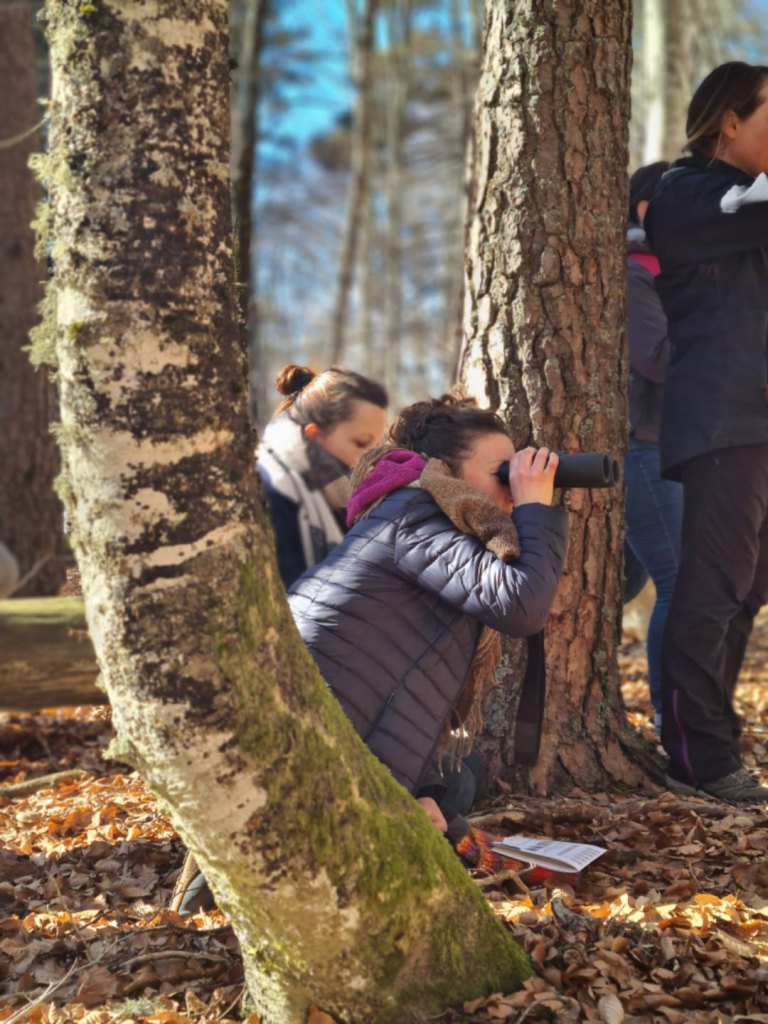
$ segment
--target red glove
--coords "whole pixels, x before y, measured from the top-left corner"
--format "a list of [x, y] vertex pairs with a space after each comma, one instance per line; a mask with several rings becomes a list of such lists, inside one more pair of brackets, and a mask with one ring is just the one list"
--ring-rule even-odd
[[473, 866], [493, 873], [504, 870], [518, 871], [527, 866], [522, 862], [499, 854], [493, 848], [493, 844], [500, 842], [499, 837], [493, 835], [475, 828], [470, 828], [469, 832], [458, 841], [455, 845], [456, 852], [466, 861]]

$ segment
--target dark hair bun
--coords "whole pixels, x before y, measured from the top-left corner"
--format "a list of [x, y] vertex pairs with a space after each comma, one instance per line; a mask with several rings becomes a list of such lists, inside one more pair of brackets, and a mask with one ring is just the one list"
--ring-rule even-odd
[[275, 381], [275, 386], [279, 393], [285, 396], [295, 395], [304, 389], [317, 375], [310, 368], [293, 364], [288, 364], [280, 370]]
[[452, 419], [458, 410], [475, 407], [474, 399], [448, 393], [437, 399], [429, 399], [414, 404], [402, 410], [390, 428], [390, 438], [396, 443], [406, 447], [417, 445], [435, 421], [445, 418]]

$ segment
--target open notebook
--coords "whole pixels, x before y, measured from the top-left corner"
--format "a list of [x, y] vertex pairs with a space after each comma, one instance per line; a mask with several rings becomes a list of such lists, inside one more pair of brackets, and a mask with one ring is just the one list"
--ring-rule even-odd
[[531, 865], [544, 867], [557, 872], [570, 873], [581, 871], [607, 851], [605, 849], [585, 844], [512, 836], [494, 845], [494, 850], [505, 856], [530, 863]]

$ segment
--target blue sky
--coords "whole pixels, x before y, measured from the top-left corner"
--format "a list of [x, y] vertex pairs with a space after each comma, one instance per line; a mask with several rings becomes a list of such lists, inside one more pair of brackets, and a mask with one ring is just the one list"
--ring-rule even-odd
[[[300, 85], [286, 87], [285, 93], [294, 100], [289, 111], [281, 116], [282, 130], [301, 143], [306, 142], [311, 136], [330, 127], [349, 105], [351, 94], [349, 74], [347, 29], [348, 23], [346, 3], [342, 0], [323, 0], [322, 5], [316, 0], [295, 0], [280, 17], [280, 22], [287, 30], [307, 31], [307, 47], [323, 56], [320, 72], [312, 86]], [[322, 6], [322, 14], [318, 16], [318, 8]]]
[[[322, 56], [322, 62], [317, 64], [318, 73], [313, 83], [286, 87], [285, 91], [291, 100], [290, 108], [281, 115], [281, 130], [300, 146], [307, 142], [313, 135], [328, 130], [340, 115], [349, 109], [352, 96], [349, 74], [348, 51], [348, 21], [346, 0], [295, 0], [285, 4], [280, 15], [280, 24], [286, 28], [307, 31], [307, 48]], [[768, 17], [768, 0], [751, 0], [750, 6], [755, 16]], [[744, 58], [758, 63], [768, 63], [768, 53], [744, 53]], [[424, 20], [440, 17], [433, 10]]]

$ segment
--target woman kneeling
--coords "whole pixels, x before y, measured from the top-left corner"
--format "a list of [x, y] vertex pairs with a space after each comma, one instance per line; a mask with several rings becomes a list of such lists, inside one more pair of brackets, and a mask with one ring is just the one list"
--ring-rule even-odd
[[[324, 562], [310, 568], [290, 589], [289, 600], [296, 623], [324, 678], [367, 746], [416, 798], [431, 819], [467, 859], [487, 866], [489, 851], [482, 848], [482, 839], [458, 814], [457, 793], [466, 804], [476, 794], [465, 773], [443, 772], [443, 766], [466, 755], [480, 723], [482, 702], [500, 657], [500, 635], [529, 638], [542, 630], [562, 572], [567, 533], [567, 513], [551, 506], [557, 456], [546, 449], [516, 451], [503, 422], [494, 414], [447, 396], [407, 407], [391, 426], [388, 441], [364, 455], [354, 473], [348, 511], [349, 533]], [[502, 485], [497, 474], [500, 464], [510, 461], [509, 486]]]

